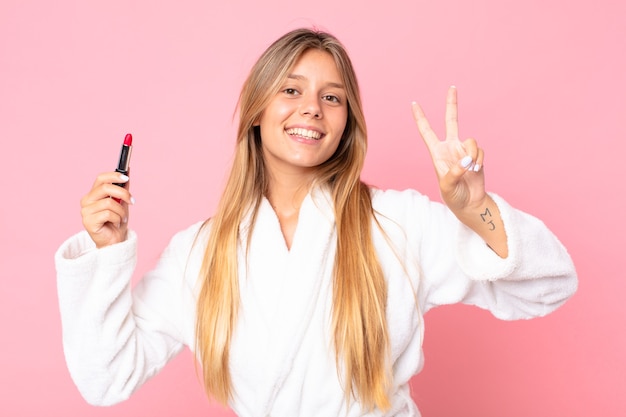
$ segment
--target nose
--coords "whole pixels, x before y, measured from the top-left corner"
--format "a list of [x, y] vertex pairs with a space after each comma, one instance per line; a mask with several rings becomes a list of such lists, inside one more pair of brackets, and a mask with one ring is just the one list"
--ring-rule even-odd
[[305, 98], [301, 104], [300, 109], [301, 114], [315, 119], [319, 119], [323, 118], [322, 109], [318, 98], [310, 96], [311, 97]]

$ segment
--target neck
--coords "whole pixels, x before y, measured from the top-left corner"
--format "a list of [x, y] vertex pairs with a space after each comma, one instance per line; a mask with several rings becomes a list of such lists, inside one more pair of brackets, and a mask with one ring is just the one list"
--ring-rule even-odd
[[309, 190], [310, 182], [290, 183], [278, 183], [272, 181], [267, 192], [266, 196], [274, 209], [279, 216], [290, 216], [299, 212], [299, 209], [303, 201]]
[[290, 250], [297, 225], [301, 205], [309, 190], [312, 181], [309, 177], [284, 175], [277, 177], [271, 177], [266, 195], [278, 219], [287, 248]]
[[290, 215], [297, 214], [301, 204], [309, 190], [315, 175], [311, 172], [277, 172], [274, 170], [270, 170], [269, 175], [269, 183], [266, 195], [270, 203], [278, 215]]

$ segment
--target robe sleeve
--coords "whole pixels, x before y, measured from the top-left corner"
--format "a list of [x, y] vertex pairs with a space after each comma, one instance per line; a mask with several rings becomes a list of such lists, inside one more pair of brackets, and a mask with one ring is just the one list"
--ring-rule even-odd
[[127, 241], [97, 250], [88, 235], [83, 231], [64, 242], [55, 254], [58, 295], [61, 315], [64, 351], [70, 375], [87, 402], [94, 405], [111, 405], [125, 400], [146, 381], [162, 369], [164, 365], [193, 340], [193, 319], [189, 321], [189, 315], [195, 312], [192, 289], [185, 283], [186, 261], [198, 227], [193, 227], [176, 235], [162, 254], [154, 270], [150, 271], [131, 291], [131, 279], [136, 263], [137, 235], [130, 230]]
[[512, 207], [498, 195], [490, 194], [500, 210], [507, 236], [509, 255], [503, 259], [490, 249], [479, 236], [463, 224], [441, 203], [434, 202], [415, 191], [410, 190], [402, 192], [390, 191], [381, 192], [390, 213], [398, 216], [397, 221], [405, 229], [407, 252], [415, 256], [420, 267], [419, 277], [414, 277], [418, 291], [418, 299], [423, 312], [437, 306], [456, 303], [465, 303], [487, 309], [496, 317], [507, 320], [544, 316], [562, 305], [577, 290], [577, 276], [572, 260], [565, 248], [552, 232], [538, 219]]

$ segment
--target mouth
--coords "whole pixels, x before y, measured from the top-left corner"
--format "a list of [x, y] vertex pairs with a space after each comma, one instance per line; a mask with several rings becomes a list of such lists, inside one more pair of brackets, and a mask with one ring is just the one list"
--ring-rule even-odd
[[324, 135], [318, 131], [301, 128], [289, 128], [285, 130], [288, 135], [293, 136], [297, 136], [306, 139], [320, 140]]

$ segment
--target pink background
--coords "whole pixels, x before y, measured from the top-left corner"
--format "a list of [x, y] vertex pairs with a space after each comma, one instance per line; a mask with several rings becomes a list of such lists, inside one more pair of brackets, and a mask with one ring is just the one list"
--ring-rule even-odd
[[1, 0], [0, 7], [0, 133], [2, 162], [0, 220], [0, 416], [232, 416], [205, 400], [189, 352], [185, 352], [127, 402], [111, 408], [92, 408], [82, 400], [70, 379], [62, 353], [53, 254], [63, 240], [80, 229], [79, 201], [99, 172], [113, 169], [124, 133], [132, 132], [135, 138], [132, 187], [137, 200], [130, 222], [141, 238], [137, 278], [151, 266], [173, 233], [213, 212], [229, 164], [234, 134], [233, 113], [241, 84], [253, 61], [272, 40], [294, 27], [314, 25], [335, 33], [349, 49], [361, 81], [371, 143], [364, 179], [382, 187], [418, 189], [436, 199], [438, 194], [429, 158], [411, 118], [410, 101], [421, 102], [435, 127], [441, 132], [446, 88], [452, 83], [459, 87], [461, 135], [476, 137], [486, 150], [487, 186], [515, 205], [542, 218], [567, 246], [577, 265], [581, 283], [578, 294], [560, 310], [546, 318], [523, 322], [504, 323], [475, 308], [454, 305], [426, 315], [426, 369], [413, 380], [414, 396], [425, 417], [458, 415], [491, 416], [626, 416], [626, 278], [623, 266], [626, 233], [623, 170], [626, 153], [626, 7], [624, 1], [389, 0], [366, 5], [362, 0], [299, 2], [281, 0], [200, 2], [110, 1], [106, 2]]

